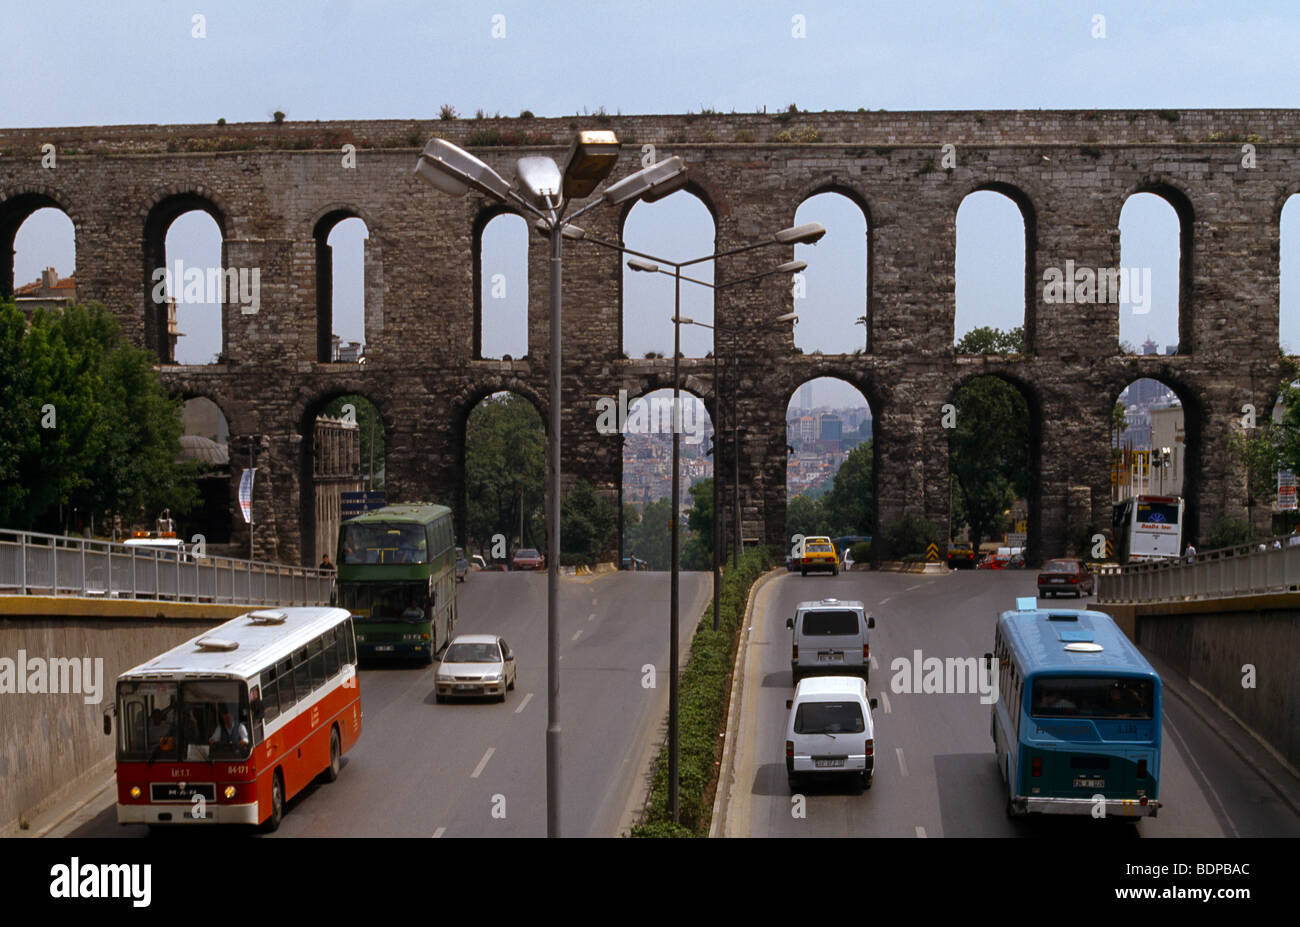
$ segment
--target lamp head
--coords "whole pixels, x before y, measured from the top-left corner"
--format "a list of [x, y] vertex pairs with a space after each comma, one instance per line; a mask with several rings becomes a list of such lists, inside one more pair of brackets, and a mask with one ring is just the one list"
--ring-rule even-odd
[[445, 140], [434, 138], [423, 149], [415, 170], [416, 174], [446, 194], [459, 196], [473, 188], [499, 201], [506, 201], [511, 186], [487, 164], [468, 152]]
[[621, 145], [613, 131], [580, 131], [576, 136], [566, 156], [563, 183], [563, 194], [568, 199], [583, 199], [590, 195], [609, 174], [616, 164]]
[[516, 180], [515, 189], [523, 198], [538, 210], [559, 209], [564, 199], [563, 191], [564, 179], [558, 167], [552, 159], [544, 156], [532, 156], [518, 159], [516, 163]]
[[813, 222], [781, 230], [773, 236], [775, 241], [782, 244], [814, 244], [826, 234], [826, 228], [820, 223]]

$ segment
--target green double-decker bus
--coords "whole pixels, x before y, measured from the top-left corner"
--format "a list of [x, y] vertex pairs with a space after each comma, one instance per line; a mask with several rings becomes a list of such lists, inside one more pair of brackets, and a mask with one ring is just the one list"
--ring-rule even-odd
[[451, 636], [456, 617], [455, 541], [451, 509], [442, 505], [422, 503], [400, 503], [353, 518], [341, 524], [337, 562], [337, 604], [353, 613], [358, 654], [373, 657], [419, 657], [429, 664]]

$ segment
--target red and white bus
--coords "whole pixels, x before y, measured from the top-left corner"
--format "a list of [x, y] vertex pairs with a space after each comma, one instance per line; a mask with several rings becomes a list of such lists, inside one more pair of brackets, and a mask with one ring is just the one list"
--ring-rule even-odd
[[[251, 611], [186, 642], [117, 677], [114, 713], [117, 717], [117, 817], [120, 824], [175, 825], [214, 823], [264, 824], [270, 831], [279, 826], [286, 802], [319, 775], [332, 782], [338, 776], [341, 756], [358, 740], [362, 720], [354, 633], [349, 611], [330, 607], [293, 607]], [[111, 733], [111, 717], [105, 714], [104, 733]]]

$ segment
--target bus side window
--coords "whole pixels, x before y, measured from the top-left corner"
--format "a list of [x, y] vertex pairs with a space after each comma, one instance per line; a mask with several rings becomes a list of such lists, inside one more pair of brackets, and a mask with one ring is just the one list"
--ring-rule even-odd
[[293, 683], [292, 662], [289, 657], [280, 661], [275, 668], [280, 713], [285, 714], [291, 711], [297, 701]]
[[269, 723], [279, 716], [279, 704], [278, 687], [276, 683], [275, 668], [271, 667], [261, 674], [261, 688], [263, 704], [263, 723]]
[[345, 635], [345, 642], [347, 650], [347, 664], [355, 665], [357, 661], [355, 646], [355, 639], [352, 619], [350, 616], [345, 623], [346, 630]]
[[326, 679], [321, 639], [317, 638], [310, 641], [308, 646], [309, 662], [313, 691], [320, 688]]
[[336, 641], [336, 630], [332, 627], [322, 635], [322, 649], [324, 657], [324, 670], [326, 679], [331, 678], [338, 673], [339, 668], [338, 651]]
[[300, 702], [311, 694], [312, 688], [307, 648], [303, 647], [294, 653], [293, 660], [293, 677], [297, 698]]

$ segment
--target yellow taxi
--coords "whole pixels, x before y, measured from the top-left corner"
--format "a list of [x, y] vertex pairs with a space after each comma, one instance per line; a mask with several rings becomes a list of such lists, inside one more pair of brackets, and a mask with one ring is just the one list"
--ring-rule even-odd
[[810, 570], [823, 570], [830, 571], [834, 575], [838, 575], [839, 558], [833, 543], [829, 537], [815, 536], [804, 537], [802, 549], [798, 564], [802, 576], [806, 576]]

